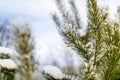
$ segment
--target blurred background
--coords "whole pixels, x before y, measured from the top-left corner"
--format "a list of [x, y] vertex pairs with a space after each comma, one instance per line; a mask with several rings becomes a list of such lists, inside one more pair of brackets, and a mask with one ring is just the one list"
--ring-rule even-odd
[[[64, 43], [61, 36], [59, 34], [57, 30], [56, 26], [53, 21], [51, 17], [51, 16], [54, 12], [58, 12], [59, 15], [59, 11], [58, 11], [54, 0], [0, 0], [0, 25], [2, 25], [8, 29], [10, 28], [9, 23], [15, 20], [19, 20], [21, 21], [25, 19], [27, 19], [30, 21], [33, 35], [35, 39], [36, 44], [36, 48], [37, 58], [42, 66], [47, 65], [49, 64], [58, 66], [59, 67], [66, 72], [71, 73], [75, 72], [77, 71], [79, 67], [79, 63], [83, 62], [82, 61], [82, 57], [81, 59], [79, 55], [77, 55], [75, 51], [71, 50], [71, 48], [67, 47]], [[110, 0], [112, 1], [106, 0], [98, 0], [99, 7], [100, 6], [109, 6], [110, 17], [113, 18], [116, 13], [116, 7], [119, 5], [120, 1], [120, 0]], [[85, 29], [87, 20], [86, 14], [87, 16], [86, 7], [86, 1], [84, 0], [76, 0], [76, 3], [79, 11], [81, 19], [82, 19], [81, 22]], [[4, 32], [8, 32], [3, 30], [4, 36], [7, 34]]]

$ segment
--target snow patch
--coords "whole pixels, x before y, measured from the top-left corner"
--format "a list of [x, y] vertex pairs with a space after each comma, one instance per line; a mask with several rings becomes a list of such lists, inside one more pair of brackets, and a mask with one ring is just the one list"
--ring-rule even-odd
[[15, 52], [15, 51], [9, 48], [4, 47], [0, 47], [0, 54], [4, 54], [3, 53], [7, 55], [10, 54], [11, 55], [17, 52]]
[[54, 78], [57, 79], [62, 79], [64, 76], [63, 72], [57, 67], [56, 66], [48, 65], [47, 66], [43, 66], [43, 71], [47, 74], [48, 74]]
[[11, 59], [0, 59], [0, 66], [4, 68], [6, 68], [10, 70], [12, 69], [16, 69], [17, 67], [17, 66], [13, 60]]
[[81, 29], [78, 29], [78, 33], [80, 37], [81, 37], [85, 36], [86, 32]]

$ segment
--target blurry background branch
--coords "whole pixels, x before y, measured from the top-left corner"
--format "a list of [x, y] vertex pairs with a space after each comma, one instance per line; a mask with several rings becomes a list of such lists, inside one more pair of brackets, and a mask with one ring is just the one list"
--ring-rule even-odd
[[22, 21], [21, 19], [15, 19], [11, 24], [12, 27], [11, 32], [11, 40], [14, 48], [17, 52], [18, 54], [18, 56], [15, 60], [18, 66], [18, 69], [16, 73], [15, 80], [39, 80], [43, 79], [40, 68], [38, 68], [37, 62], [35, 58], [36, 54], [34, 50], [35, 49], [35, 45], [32, 34], [31, 33], [30, 27], [31, 25], [29, 20], [26, 20], [28, 19]]
[[8, 46], [9, 42], [9, 30], [8, 23], [5, 19], [5, 21], [1, 19], [0, 20], [0, 46]]

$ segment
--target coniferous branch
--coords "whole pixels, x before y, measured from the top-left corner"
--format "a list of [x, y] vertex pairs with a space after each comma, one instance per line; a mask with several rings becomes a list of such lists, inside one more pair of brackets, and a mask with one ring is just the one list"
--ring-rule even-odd
[[55, 23], [58, 27], [59, 29], [61, 27], [61, 23], [56, 13], [53, 15], [52, 14], [52, 19], [53, 19]]
[[90, 36], [90, 40], [93, 40], [91, 42], [93, 43], [94, 47], [95, 51], [94, 49], [95, 52], [93, 52], [94, 56], [94, 65], [96, 62], [97, 54], [98, 56], [100, 52], [101, 54], [100, 50], [103, 49], [104, 43], [103, 45], [104, 41], [103, 43], [103, 37], [104, 33], [103, 35], [103, 30], [104, 24], [107, 22], [105, 21], [107, 17], [107, 13], [100, 11], [100, 8], [98, 8], [96, 0], [88, 0], [88, 28]]
[[61, 14], [63, 18], [64, 23], [65, 22], [72, 22], [71, 18], [70, 20], [71, 15], [70, 17], [70, 12], [66, 9], [66, 5], [65, 5], [63, 0], [56, 0], [56, 2], [57, 6], [60, 11]]
[[[72, 24], [72, 28], [73, 28], [76, 30], [74, 31], [73, 29], [74, 32], [77, 30], [75, 29], [80, 29], [81, 28], [80, 25], [80, 20], [78, 11], [75, 5], [75, 3], [76, 2], [72, 1], [69, 2], [71, 7], [73, 8], [71, 10], [73, 14], [69, 13], [71, 12], [67, 12], [69, 11], [65, 9], [66, 7], [63, 2], [65, 1], [60, 0], [56, 0], [56, 5], [57, 3], [58, 8], [63, 16], [62, 16], [64, 20], [65, 21], [61, 23], [61, 21], [60, 23], [60, 18], [56, 15], [58, 14], [54, 14], [53, 17], [53, 19], [58, 27], [60, 34], [63, 35], [64, 39], [65, 37], [64, 36], [66, 35], [65, 31], [61, 31], [65, 29], [62, 27], [66, 25], [61, 24], [63, 23], [66, 23], [67, 22], [71, 24]], [[83, 52], [86, 54], [86, 52], [83, 46], [78, 46], [81, 45], [81, 43], [80, 41], [80, 44], [78, 43], [79, 44], [74, 46], [76, 46], [76, 48], [75, 47], [73, 48], [78, 50], [80, 51], [80, 49], [82, 53]], [[70, 38], [70, 36], [69, 34], [73, 31], [71, 31], [72, 29], [66, 32], [70, 33], [68, 34], [67, 35], [67, 40], [69, 40], [69, 41], [65, 41], [67, 42], [71, 41], [70, 42], [76, 43], [79, 41], [76, 39], [75, 41], [77, 42], [73, 42], [72, 37]], [[83, 42], [84, 46], [88, 41], [85, 41], [86, 38], [87, 40], [89, 35], [88, 33], [86, 37], [79, 38], [78, 36], [78, 39]], [[78, 33], [73, 33], [75, 34], [73, 35], [79, 36], [79, 34]], [[76, 16], [75, 17], [71, 17], [71, 16], [72, 15]], [[87, 57], [87, 55], [85, 55], [83, 56]], [[75, 9], [74, 11], [72, 10]], [[72, 14], [71, 15], [70, 15], [68, 14]], [[68, 15], [66, 15], [67, 13]], [[70, 39], [72, 40], [70, 41], [70, 40]], [[75, 44], [71, 44], [73, 45]]]
[[68, 46], [74, 48], [72, 49], [78, 50], [76, 51], [80, 54], [83, 53], [83, 57], [87, 58], [88, 61], [88, 56], [86, 54], [87, 52], [84, 46], [83, 47], [83, 43], [79, 42], [81, 41], [77, 33], [76, 34], [76, 30], [71, 26], [73, 25], [67, 24], [66, 24], [65, 28], [62, 28], [60, 32], [63, 37], [66, 44], [68, 44]]
[[[70, 7], [71, 5], [70, 11], [67, 7], [65, 3], [64, 5], [65, 2], [62, 0], [56, 0], [56, 3], [59, 10], [62, 16], [62, 20], [60, 20], [60, 19], [56, 13], [52, 15], [53, 19], [59, 28], [60, 26], [61, 28], [63, 22], [64, 23], [71, 23], [73, 25], [75, 25], [73, 26], [77, 29], [80, 29], [81, 28], [80, 25], [81, 27], [80, 22], [79, 13], [77, 9], [76, 4], [75, 5], [74, 1], [69, 1]], [[59, 21], [59, 26], [58, 24]], [[74, 10], [73, 11], [73, 9], [74, 9]], [[62, 23], [61, 23], [61, 22], [62, 22]]]
[[[119, 45], [120, 43], [120, 39], [119, 24], [117, 22], [111, 21], [113, 22], [110, 22], [107, 26], [105, 30], [106, 32], [105, 43], [106, 41], [107, 50], [105, 54], [107, 56], [103, 57], [104, 62], [103, 60], [104, 64], [103, 62], [104, 66], [103, 70], [104, 69], [106, 69], [102, 71], [106, 71], [103, 73], [105, 73], [104, 78], [105, 80], [112, 79], [110, 80], [115, 80], [120, 79], [120, 77], [118, 76], [120, 73], [120, 69], [119, 71], [120, 65], [119, 63], [120, 59], [120, 49], [119, 51], [120, 47]], [[101, 65], [103, 66], [102, 63]]]
[[[118, 74], [119, 72], [114, 72], [116, 71], [115, 67], [110, 67], [112, 64], [112, 66], [114, 65], [113, 63], [117, 64], [116, 66], [118, 71], [118, 65], [119, 57], [120, 56], [116, 57], [115, 56], [119, 54], [119, 52], [118, 48], [111, 49], [113, 46], [120, 47], [116, 44], [119, 44], [119, 39], [117, 35], [118, 34], [115, 34], [114, 39], [113, 38], [111, 42], [108, 40], [112, 38], [111, 37], [112, 32], [115, 32], [114, 29], [111, 30], [112, 27], [111, 26], [117, 27], [117, 24], [115, 23], [111, 23], [110, 25], [110, 21], [108, 18], [108, 14], [107, 9], [102, 9], [98, 7], [97, 2], [96, 0], [87, 0], [88, 14], [88, 27], [87, 32], [84, 36], [80, 37], [78, 33], [79, 29], [77, 28], [76, 27], [78, 19], [74, 20], [73, 18], [70, 19], [75, 21], [75, 24], [71, 23], [69, 23], [73, 25], [69, 26], [71, 25], [64, 25], [64, 26], [60, 23], [62, 26], [59, 31], [61, 35], [62, 35], [65, 42], [68, 46], [73, 48], [75, 50], [82, 55], [85, 60], [85, 63], [84, 61], [82, 66], [81, 64], [80, 71], [80, 75], [82, 78], [80, 79], [87, 80], [104, 80], [113, 79], [109, 76], [115, 76], [115, 73]], [[73, 3], [69, 3], [71, 4], [73, 13], [77, 14], [79, 14], [74, 12], [76, 12], [75, 4]], [[113, 56], [109, 56], [109, 53], [114, 55], [114, 58]], [[117, 54], [113, 54], [115, 53], [113, 52], [118, 51]], [[115, 44], [110, 44], [114, 42], [117, 43]], [[114, 71], [110, 72], [111, 68]], [[114, 62], [111, 64], [112, 60]], [[63, 22], [64, 24], [67, 22]], [[119, 28], [115, 29], [118, 30], [118, 29]], [[110, 47], [111, 45], [112, 47]]]
[[18, 53], [17, 60], [15, 57], [16, 62], [18, 65], [18, 67], [17, 72], [15, 76], [15, 80], [40, 80], [44, 77], [41, 76], [42, 74], [40, 70], [37, 66], [36, 60], [35, 59], [35, 55], [36, 55], [34, 51], [35, 45], [35, 43], [34, 43], [30, 28], [30, 23], [27, 21], [26, 21], [21, 24], [17, 23], [19, 24], [15, 24], [13, 23], [12, 25], [13, 29], [11, 30], [12, 36], [11, 36], [13, 41], [13, 45], [15, 49], [19, 54]]
[[[74, 15], [75, 19], [74, 25], [77, 26], [78, 29], [80, 29], [82, 27], [80, 26], [80, 17], [79, 17], [80, 16], [75, 3], [74, 0], [72, 0], [68, 2], [70, 3], [71, 8]], [[75, 24], [76, 24], [76, 25]]]

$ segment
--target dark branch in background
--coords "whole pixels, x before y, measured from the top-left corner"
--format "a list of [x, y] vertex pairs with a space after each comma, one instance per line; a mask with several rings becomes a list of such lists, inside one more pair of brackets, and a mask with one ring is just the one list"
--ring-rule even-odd
[[8, 23], [9, 22], [5, 21], [0, 20], [0, 46], [8, 46], [9, 42], [8, 43], [9, 39], [9, 29], [7, 25]]
[[59, 19], [59, 18], [56, 13], [53, 15], [52, 14], [52, 19], [53, 19], [55, 23], [58, 27], [59, 29], [61, 27], [61, 23]]

